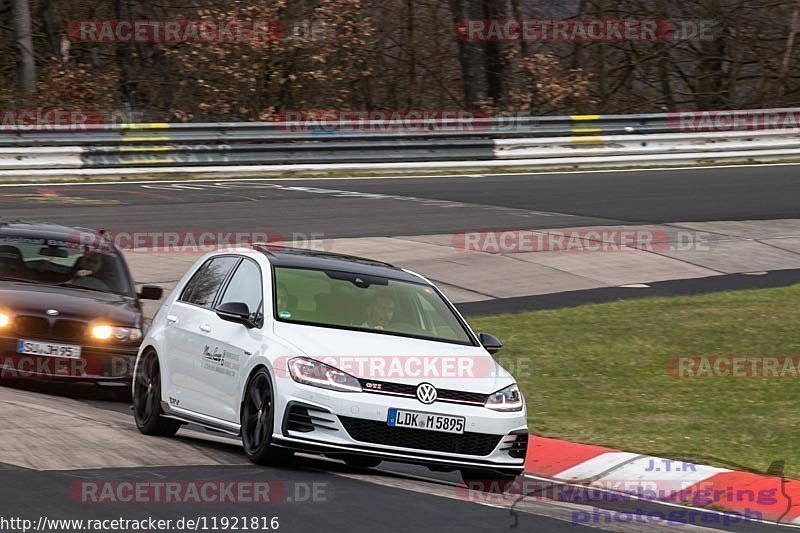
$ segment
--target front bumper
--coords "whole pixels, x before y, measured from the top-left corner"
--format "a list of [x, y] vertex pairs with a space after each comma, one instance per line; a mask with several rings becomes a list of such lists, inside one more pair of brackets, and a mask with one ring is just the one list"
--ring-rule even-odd
[[[81, 345], [81, 357], [76, 359], [20, 354], [16, 353], [18, 339], [9, 337], [0, 337], [0, 379], [12, 379], [77, 382], [91, 382], [112, 385], [126, 386], [131, 383], [138, 347], [134, 346], [119, 347], [115, 346], [93, 346]], [[65, 343], [60, 341], [44, 339], [30, 339], [45, 342]]]
[[[496, 412], [481, 406], [436, 402], [431, 405], [424, 405], [415, 399], [395, 397], [369, 393], [341, 393], [293, 383], [285, 385], [293, 393], [287, 396], [281, 393], [277, 412], [283, 414], [275, 423], [274, 444], [288, 448], [332, 455], [365, 455], [393, 461], [433, 466], [446, 469], [469, 468], [487, 469], [510, 474], [518, 474], [523, 471], [528, 437], [525, 411], [510, 413]], [[466, 417], [465, 433], [460, 435], [417, 429], [389, 427], [387, 423], [389, 408]]]

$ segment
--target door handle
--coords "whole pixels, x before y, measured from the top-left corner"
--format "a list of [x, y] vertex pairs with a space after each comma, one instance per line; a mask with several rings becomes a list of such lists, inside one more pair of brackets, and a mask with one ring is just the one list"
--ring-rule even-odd
[[202, 331], [206, 333], [210, 333], [212, 328], [211, 327], [210, 325], [204, 324], [205, 325], [200, 325], [199, 328]]
[[167, 315], [166, 318], [166, 322], [169, 324], [174, 324], [178, 321], [178, 317], [175, 315]]

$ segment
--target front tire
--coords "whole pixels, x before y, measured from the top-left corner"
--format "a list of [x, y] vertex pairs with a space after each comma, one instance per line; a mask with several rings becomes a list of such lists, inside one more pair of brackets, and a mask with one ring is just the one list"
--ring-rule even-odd
[[153, 349], [145, 351], [140, 360], [134, 377], [133, 398], [134, 417], [138, 430], [145, 435], [168, 437], [174, 436], [182, 424], [175, 420], [164, 418], [161, 406], [161, 388], [160, 367], [157, 354]]
[[290, 459], [293, 453], [290, 451], [274, 447], [272, 443], [272, 433], [274, 425], [275, 411], [274, 393], [270, 376], [265, 368], [260, 368], [251, 376], [245, 389], [242, 405], [241, 420], [241, 431], [244, 451], [249, 460], [256, 464], [263, 465], [278, 465]]

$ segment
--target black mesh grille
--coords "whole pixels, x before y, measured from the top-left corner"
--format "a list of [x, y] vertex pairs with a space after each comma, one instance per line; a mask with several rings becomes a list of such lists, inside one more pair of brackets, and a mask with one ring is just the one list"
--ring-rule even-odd
[[75, 341], [84, 339], [87, 329], [87, 324], [79, 321], [63, 320], [57, 320], [53, 327], [52, 334], [52, 338], [60, 340], [66, 340]]
[[[362, 387], [365, 392], [399, 395], [408, 396], [416, 396], [416, 392], [417, 386], [413, 385], [367, 380], [360, 380]], [[476, 405], [484, 405], [488, 399], [488, 395], [480, 393], [442, 389], [437, 389], [437, 401], [446, 402], [475, 404]]]
[[334, 416], [329, 412], [298, 404], [292, 404], [289, 408], [285, 417], [285, 429], [305, 433], [313, 431], [318, 428], [321, 428], [336, 431]]
[[43, 317], [29, 316], [17, 316], [14, 321], [14, 331], [17, 336], [25, 338], [31, 338], [43, 340], [60, 341], [81, 341], [85, 339], [87, 328], [87, 323], [81, 321], [67, 320], [62, 319], [56, 320], [51, 328], [49, 320]]
[[301, 406], [296, 405], [291, 407], [287, 415], [287, 422], [286, 426], [288, 430], [303, 432], [310, 432], [314, 430], [313, 424], [306, 408]]
[[452, 434], [409, 428], [401, 428], [388, 426], [385, 422], [367, 420], [340, 416], [339, 418], [350, 436], [357, 441], [416, 449], [479, 456], [489, 455], [499, 443], [502, 436], [476, 433]]
[[26, 316], [17, 316], [13, 322], [15, 333], [19, 336], [38, 337], [45, 336], [49, 336], [50, 330], [50, 326], [48, 320], [40, 317]]
[[453, 401], [478, 404], [483, 405], [487, 402], [488, 396], [484, 394], [460, 391], [448, 390], [440, 390], [438, 393], [438, 401]]
[[511, 457], [518, 458], [525, 458], [529, 439], [527, 432], [517, 432], [513, 434], [514, 436], [514, 440], [509, 442], [504, 442], [500, 449], [508, 451], [508, 453]]

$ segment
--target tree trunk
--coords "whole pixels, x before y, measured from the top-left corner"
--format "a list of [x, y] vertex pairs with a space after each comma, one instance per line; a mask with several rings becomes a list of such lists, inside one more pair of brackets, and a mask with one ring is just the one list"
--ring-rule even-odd
[[778, 76], [777, 91], [778, 97], [782, 97], [784, 93], [787, 81], [795, 39], [798, 32], [798, 26], [800, 14], [800, 0], [794, 7], [790, 23], [790, 30], [787, 38], [782, 61]]
[[[474, 109], [479, 101], [484, 100], [486, 96], [483, 80], [483, 44], [464, 40], [458, 40], [458, 58], [461, 69], [464, 91], [464, 108], [469, 109]], [[475, 18], [482, 18], [476, 15], [475, 4], [477, 0], [450, 0], [451, 11], [454, 22], [457, 23], [464, 19]], [[477, 10], [478, 14], [482, 10]]]
[[30, 94], [36, 92], [36, 72], [32, 37], [30, 8], [28, 0], [12, 0], [14, 37], [16, 50], [17, 68], [17, 80], [19, 88], [26, 94]]
[[[133, 77], [132, 62], [133, 64], [133, 52], [132, 45], [128, 42], [116, 43], [116, 58], [118, 66], [120, 70], [120, 90], [122, 103], [127, 115], [131, 112], [135, 106], [136, 83]], [[129, 5], [130, 0], [115, 0], [115, 8], [117, 20], [128, 20], [133, 19], [131, 6]]]
[[[503, 52], [502, 43], [497, 41], [490, 41], [486, 43], [485, 60], [485, 69], [487, 80], [488, 96], [493, 100], [496, 105], [500, 105], [505, 100], [504, 79], [505, 64], [502, 52]], [[497, 0], [483, 0], [483, 7], [484, 19], [497, 20], [504, 18], [503, 8]]]
[[406, 45], [408, 52], [408, 89], [406, 100], [406, 109], [412, 109], [417, 95], [416, 87], [417, 85], [416, 65], [415, 34], [415, 0], [406, 0]]
[[62, 52], [62, 44], [61, 40], [58, 36], [58, 32], [50, 8], [50, 0], [40, 0], [39, 5], [39, 17], [54, 56], [59, 62], [63, 62], [64, 58]]
[[[670, 112], [675, 111], [675, 102], [674, 93], [672, 87], [671, 77], [673, 74], [673, 67], [671, 55], [671, 45], [667, 42], [663, 42], [658, 45], [660, 49], [658, 64], [658, 74], [662, 95], [662, 100], [666, 109]], [[656, 4], [657, 6], [657, 17], [662, 20], [668, 20], [665, 0], [658, 0]]]

